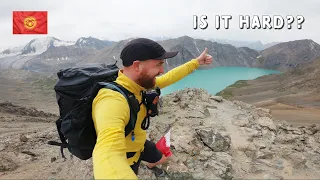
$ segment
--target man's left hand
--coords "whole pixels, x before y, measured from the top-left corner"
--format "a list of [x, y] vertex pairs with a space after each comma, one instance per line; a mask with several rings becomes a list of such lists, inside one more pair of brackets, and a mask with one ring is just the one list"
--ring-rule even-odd
[[211, 64], [213, 60], [212, 56], [208, 55], [207, 53], [208, 49], [206, 47], [205, 49], [201, 54], [200, 56], [196, 58], [198, 61], [200, 65], [204, 65]]

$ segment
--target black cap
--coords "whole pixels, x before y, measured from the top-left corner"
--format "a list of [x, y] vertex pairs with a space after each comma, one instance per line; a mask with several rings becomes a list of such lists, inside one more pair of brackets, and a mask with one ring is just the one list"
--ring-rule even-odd
[[134, 61], [138, 60], [142, 61], [150, 59], [164, 59], [171, 58], [177, 55], [178, 51], [169, 52], [165, 51], [165, 50], [161, 45], [154, 41], [146, 38], [138, 38], [133, 40], [132, 40], [126, 44], [121, 53], [120, 58], [121, 58], [123, 62], [123, 66], [131, 66]]

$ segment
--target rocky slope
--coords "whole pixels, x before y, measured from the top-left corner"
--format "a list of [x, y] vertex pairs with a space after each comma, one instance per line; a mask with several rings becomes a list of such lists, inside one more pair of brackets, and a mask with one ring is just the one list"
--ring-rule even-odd
[[309, 39], [303, 39], [305, 40], [300, 40], [285, 42], [275, 45], [262, 51], [261, 55], [258, 59], [259, 63], [258, 67], [270, 69], [276, 69], [281, 71], [285, 71], [290, 70], [302, 64], [311, 63], [315, 58], [320, 57], [320, 45]]
[[311, 63], [303, 64], [292, 70], [287, 72], [282, 75], [275, 77], [275, 78], [279, 77], [280, 82], [282, 85], [281, 90], [285, 91], [292, 90], [299, 91], [316, 93], [320, 93], [320, 57], [318, 57]]
[[[249, 179], [313, 179], [319, 177], [320, 159], [320, 137], [319, 126], [306, 126], [294, 128], [284, 122], [275, 120], [270, 114], [270, 110], [255, 107], [238, 101], [230, 101], [211, 95], [201, 89], [185, 89], [161, 98], [160, 115], [151, 119], [151, 125], [148, 131], [148, 138], [157, 141], [171, 125], [171, 147], [173, 155], [161, 168], [165, 169], [168, 178], [199, 179], [236, 179], [240, 178]], [[2, 117], [0, 123], [5, 125], [0, 137], [1, 146], [0, 177], [5, 179], [22, 178], [45, 178], [92, 179], [92, 160], [84, 161], [79, 160], [67, 153], [67, 159], [61, 159], [59, 148], [48, 146], [46, 142], [58, 138], [53, 121], [50, 123], [37, 121], [31, 128], [24, 119], [28, 116], [22, 116], [19, 121], [25, 122], [14, 126], [24, 127], [23, 131], [8, 133], [8, 129], [15, 125], [12, 121], [16, 115], [4, 110], [9, 108], [0, 108]], [[144, 179], [155, 179], [154, 175], [142, 164], [139, 171], [139, 178]]]
[[9, 101], [17, 105], [29, 107], [34, 107], [40, 110], [46, 111], [52, 113], [57, 113], [58, 110], [56, 106], [56, 101], [55, 94], [53, 88], [57, 80], [57, 75], [49, 77], [41, 75], [41, 74], [23, 70], [10, 69], [6, 70], [0, 70], [0, 102]]

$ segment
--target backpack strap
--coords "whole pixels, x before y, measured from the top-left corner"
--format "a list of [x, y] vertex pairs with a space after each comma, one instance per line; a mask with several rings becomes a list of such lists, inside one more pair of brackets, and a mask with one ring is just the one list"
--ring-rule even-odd
[[67, 148], [68, 147], [68, 143], [67, 143], [65, 138], [62, 133], [60, 129], [61, 129], [61, 118], [60, 117], [57, 121], [56, 119], [56, 125], [58, 132], [59, 137], [62, 143], [61, 143], [54, 141], [48, 141], [48, 144], [51, 145], [60, 146], [60, 150], [62, 157], [62, 158], [66, 159], [65, 154], [64, 156], [63, 148]]
[[129, 123], [126, 125], [125, 130], [125, 136], [129, 135], [131, 132], [131, 138], [133, 142], [135, 139], [134, 130], [137, 118], [137, 113], [139, 112], [140, 108], [138, 100], [135, 97], [133, 93], [129, 91], [119, 84], [115, 82], [109, 82], [107, 83], [99, 83], [102, 85], [106, 88], [114, 90], [120, 92], [126, 99], [129, 105], [130, 111], [130, 116]]

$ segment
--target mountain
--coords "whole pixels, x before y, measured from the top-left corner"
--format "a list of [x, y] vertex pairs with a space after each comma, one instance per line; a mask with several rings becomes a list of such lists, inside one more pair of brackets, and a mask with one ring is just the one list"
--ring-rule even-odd
[[[180, 51], [177, 56], [166, 61], [165, 66], [165, 70], [167, 71], [184, 63], [198, 56], [207, 46], [208, 52], [214, 59], [213, 66], [233, 66], [254, 67], [279, 70], [284, 71], [290, 70], [300, 64], [311, 62], [316, 57], [320, 56], [319, 51], [320, 53], [319, 45], [311, 40], [299, 40], [281, 43], [275, 45], [262, 51], [257, 51], [247, 47], [236, 47], [229, 44], [225, 44], [199, 39], [194, 39], [188, 36], [182, 36], [182, 37], [160, 41], [157, 41], [168, 51]], [[121, 67], [120, 53], [125, 44], [131, 40], [127, 39], [114, 44], [101, 50], [101, 52], [83, 62], [97, 63], [113, 63], [118, 59], [118, 65]]]
[[258, 51], [265, 49], [264, 44], [260, 41], [257, 41], [250, 43], [246, 45], [243, 46], [246, 47], [257, 50]]
[[54, 37], [45, 37], [47, 38], [35, 39], [34, 39], [27, 44], [22, 50], [21, 55], [34, 55], [41, 54], [51, 48], [63, 46], [69, 46], [74, 44], [74, 42], [70, 41], [63, 41], [58, 39]]
[[240, 47], [245, 46], [248, 44], [250, 44], [254, 42], [255, 41], [239, 41], [235, 40], [223, 39], [218, 39], [212, 38], [208, 40], [210, 40], [210, 41], [219, 43], [224, 44], [230, 44], [236, 47]]
[[95, 54], [95, 55], [87, 59], [80, 63], [102, 63], [111, 64], [117, 62], [118, 67], [122, 67], [122, 62], [120, 58], [120, 54], [123, 48], [129, 41], [133, 39], [134, 38], [132, 38], [128, 39], [122, 40], [109, 46], [108, 46]]
[[318, 57], [310, 63], [301, 64], [296, 68], [287, 72], [280, 76], [278, 76], [279, 80], [282, 85], [281, 89], [284, 91], [288, 91], [290, 90], [308, 92], [316, 93], [320, 93], [320, 57]]
[[0, 58], [3, 57], [13, 56], [20, 55], [24, 56], [31, 55], [38, 55], [46, 51], [51, 48], [63, 46], [69, 46], [74, 44], [74, 42], [70, 41], [63, 41], [54, 37], [50, 37], [49, 35], [49, 37], [34, 39], [32, 40], [28, 43], [26, 45], [12, 48], [6, 49], [1, 52], [0, 53]]
[[88, 58], [96, 53], [101, 49], [111, 45], [111, 44], [115, 42], [105, 40], [101, 40], [91, 37], [86, 38], [84, 37], [79, 38], [76, 42], [68, 41], [63, 41], [58, 39], [54, 37], [46, 37], [44, 38], [34, 39], [30, 41], [30, 42], [23, 46], [7, 49], [0, 53], [0, 69], [22, 69], [35, 71], [35, 72], [52, 74], [62, 68], [69, 67], [73, 66]]
[[301, 64], [312, 62], [315, 58], [320, 57], [320, 45], [309, 39], [302, 39], [304, 40], [299, 40], [286, 42], [275, 45], [262, 51], [261, 52], [261, 56], [258, 57], [258, 67], [270, 69], [274, 69], [282, 71], [286, 71], [290, 69], [294, 68]]
[[0, 50], [0, 58], [6, 57], [9, 56], [13, 56], [18, 55], [22, 53], [22, 49], [26, 46], [18, 46], [16, 47], [5, 49]]
[[199, 56], [203, 50], [207, 47], [208, 49], [208, 54], [212, 55], [214, 60], [213, 66], [241, 66], [250, 67], [255, 66], [255, 58], [260, 55], [257, 51], [244, 47], [237, 48], [231, 45], [227, 44], [222, 44], [214, 42], [204, 40], [200, 39], [194, 39], [188, 36], [179, 37], [179, 38], [162, 41], [158, 42], [162, 45], [169, 51], [179, 51], [179, 54], [175, 57], [171, 59], [166, 61], [166, 69], [168, 70], [173, 68], [190, 60]]
[[219, 43], [224, 44], [230, 44], [236, 47], [246, 47], [259, 51], [263, 50], [279, 43], [281, 42], [273, 42], [265, 44], [264, 44], [260, 41], [239, 41], [235, 40], [221, 39], [209, 39], [210, 41]]
[[[219, 43], [201, 39], [195, 39], [188, 36], [181, 36], [183, 37], [169, 39], [158, 41], [167, 51], [179, 51], [179, 54], [175, 57], [166, 61], [165, 66], [165, 72], [182, 64], [198, 56], [207, 46], [209, 54], [213, 56], [214, 60], [213, 64], [202, 68], [209, 68], [217, 66], [231, 66], [254, 67], [286, 71], [294, 68], [301, 64], [312, 62], [313, 59], [320, 56], [320, 45], [310, 40], [299, 40], [280, 43], [261, 51], [259, 51], [246, 47], [236, 47], [232, 45]], [[6, 53], [0, 60], [0, 69], [24, 69], [39, 72], [53, 73], [59, 69], [87, 63], [106, 63], [108, 64], [117, 62], [118, 67], [122, 67], [120, 56], [121, 51], [127, 42], [134, 38], [122, 40], [118, 42], [106, 41], [101, 40], [91, 37], [86, 38], [81, 37], [74, 43], [67, 41], [63, 41], [53, 37], [33, 40], [23, 47], [19, 47], [2, 51], [2, 55]]]
[[146, 37], [155, 41], [162, 41], [170, 39], [172, 39], [172, 38], [165, 36], [161, 36], [157, 37]]
[[281, 42], [270, 42], [272, 43], [268, 43], [264, 44], [264, 49], [266, 49], [275, 45], [279, 44]]
[[23, 69], [39, 72], [55, 73], [56, 72], [60, 69], [68, 67], [71, 67], [77, 64], [82, 62], [83, 60], [90, 59], [90, 56], [92, 56], [99, 52], [98, 51], [98, 50], [88, 47], [67, 46], [63, 47], [59, 47], [51, 48], [40, 55], [37, 56], [29, 60], [24, 64]]
[[112, 45], [110, 44], [114, 43], [113, 41], [109, 41], [105, 40], [103, 41], [96, 38], [94, 38], [90, 36], [91, 37], [85, 38], [87, 37], [82, 37], [77, 40], [75, 44], [75, 46], [80, 47], [86, 47], [93, 48], [98, 50], [102, 49], [107, 46]]
[[[187, 36], [161, 41], [157, 41], [168, 51], [179, 51], [179, 54], [177, 56], [166, 61], [165, 66], [165, 70], [167, 71], [188, 61], [198, 56], [203, 51], [205, 47], [208, 47], [208, 51], [213, 57], [215, 61], [213, 66], [244, 66], [248, 67], [255, 66], [256, 61], [256, 57], [260, 54], [256, 51], [245, 47], [237, 48], [231, 45], [221, 44], [209, 41], [198, 39], [194, 39]], [[91, 63], [96, 62], [103, 63], [101, 62], [109, 63], [113, 63], [118, 59], [118, 65], [121, 66], [120, 54], [122, 49], [125, 45], [131, 39], [126, 39], [106, 48], [100, 53], [95, 56], [91, 59], [86, 61]]]

